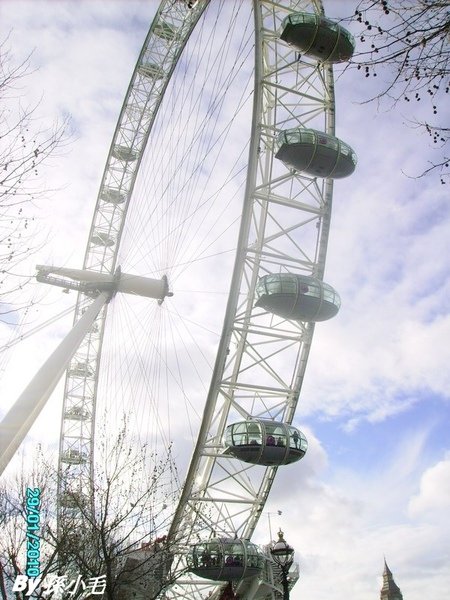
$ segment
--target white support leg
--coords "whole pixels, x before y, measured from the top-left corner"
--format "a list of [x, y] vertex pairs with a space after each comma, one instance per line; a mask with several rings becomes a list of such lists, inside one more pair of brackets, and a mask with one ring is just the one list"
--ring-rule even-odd
[[110, 293], [101, 293], [89, 307], [65, 338], [50, 356], [6, 415], [0, 425], [0, 475], [6, 467], [40, 413], [68, 365], [79, 345], [91, 327], [98, 314], [110, 297]]

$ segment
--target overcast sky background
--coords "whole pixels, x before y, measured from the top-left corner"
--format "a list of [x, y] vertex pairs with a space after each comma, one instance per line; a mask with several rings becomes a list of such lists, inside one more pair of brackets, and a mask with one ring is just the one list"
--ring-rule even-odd
[[[449, 408], [450, 368], [449, 261], [450, 215], [447, 186], [442, 186], [437, 176], [417, 179], [407, 177], [421, 172], [431, 156], [429, 137], [408, 126], [402, 106], [390, 111], [387, 105], [358, 104], [358, 100], [369, 97], [372, 84], [356, 71], [348, 71], [336, 81], [337, 134], [357, 151], [359, 162], [354, 176], [336, 183], [326, 276], [343, 298], [338, 318], [317, 326], [296, 421], [307, 435], [311, 447], [301, 464], [280, 469], [266, 511], [283, 515], [271, 515], [272, 531], [282, 526], [301, 566], [302, 576], [291, 595], [292, 599], [341, 600], [350, 596], [365, 600], [379, 597], [384, 555], [406, 600], [447, 597], [450, 586], [450, 467]], [[158, 3], [151, 1], [50, 1], [0, 0], [1, 38], [10, 33], [9, 44], [18, 62], [33, 52], [30, 60], [33, 70], [21, 91], [24, 103], [40, 100], [39, 113], [48, 123], [70, 116], [74, 140], [61, 156], [53, 159], [45, 174], [49, 187], [57, 189], [40, 204], [37, 214], [45, 245], [29, 263], [32, 273], [35, 263], [80, 266], [102, 171], [117, 118], [135, 61]], [[28, 379], [70, 324], [70, 316], [36, 341], [24, 342], [2, 358], [1, 411], [6, 410]], [[39, 301], [31, 316], [38, 322], [42, 316], [57, 313], [74, 302], [74, 295], [52, 295], [35, 284], [31, 290]], [[59, 389], [46, 410], [46, 437], [56, 439], [59, 425], [55, 417], [62, 396]], [[329, 17], [353, 13], [354, 0], [330, 0], [324, 4]], [[266, 543], [268, 536], [268, 515], [263, 516], [254, 539]], [[43, 439], [43, 425], [32, 431], [32, 444]], [[1, 341], [9, 339], [10, 330], [2, 324], [0, 331]]]

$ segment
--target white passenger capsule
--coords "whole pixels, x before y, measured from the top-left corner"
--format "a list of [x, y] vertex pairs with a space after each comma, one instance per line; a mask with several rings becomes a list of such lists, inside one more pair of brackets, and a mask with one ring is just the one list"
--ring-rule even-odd
[[315, 177], [330, 178], [336, 179], [346, 177], [352, 174], [355, 169], [357, 161], [356, 155], [352, 148], [336, 137], [313, 129], [301, 128], [296, 128], [282, 131], [278, 136], [279, 149], [275, 156], [288, 166]]
[[227, 425], [224, 442], [228, 454], [244, 462], [269, 466], [278, 466], [293, 463], [303, 458], [307, 449], [307, 440], [303, 433], [295, 427], [285, 423], [271, 420], [253, 419], [250, 420]]
[[189, 571], [200, 577], [216, 581], [235, 581], [259, 575], [263, 567], [263, 556], [256, 545], [247, 540], [228, 538], [212, 538], [214, 539], [193, 545], [187, 557]]
[[347, 61], [352, 57], [355, 46], [354, 38], [346, 29], [339, 24], [329, 19], [316, 14], [308, 13], [294, 13], [285, 18], [282, 25], [281, 39], [301, 52], [323, 62], [336, 63]]
[[336, 315], [340, 307], [340, 298], [337, 292], [329, 285], [314, 277], [288, 273], [281, 273], [263, 276], [259, 280], [256, 287], [257, 300], [255, 305], [286, 319], [311, 322], [323, 321], [331, 318]]

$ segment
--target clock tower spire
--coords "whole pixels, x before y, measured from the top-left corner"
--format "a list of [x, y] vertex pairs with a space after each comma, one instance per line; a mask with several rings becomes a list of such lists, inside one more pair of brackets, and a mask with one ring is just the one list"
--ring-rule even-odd
[[399, 587], [398, 587], [394, 581], [392, 573], [389, 568], [385, 560], [384, 559], [383, 584], [380, 594], [380, 600], [403, 600], [403, 597]]

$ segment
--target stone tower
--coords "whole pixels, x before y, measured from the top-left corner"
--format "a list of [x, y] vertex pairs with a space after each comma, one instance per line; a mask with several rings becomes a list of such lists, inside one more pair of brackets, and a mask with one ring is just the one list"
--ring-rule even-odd
[[398, 587], [394, 581], [392, 573], [388, 567], [385, 559], [384, 563], [383, 580], [383, 585], [380, 594], [380, 600], [403, 600], [403, 597], [399, 587]]

